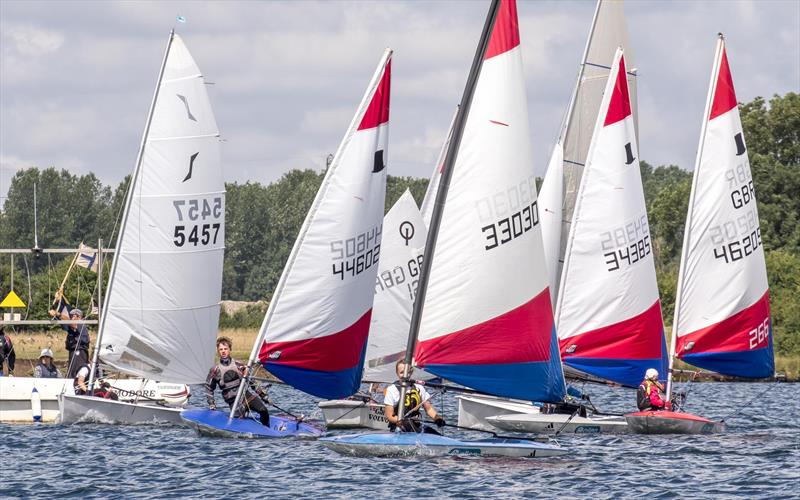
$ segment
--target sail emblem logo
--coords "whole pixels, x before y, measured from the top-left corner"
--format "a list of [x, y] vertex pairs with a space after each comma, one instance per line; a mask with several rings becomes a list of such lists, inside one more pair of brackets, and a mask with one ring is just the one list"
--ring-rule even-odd
[[735, 134], [734, 139], [736, 147], [736, 156], [742, 156], [746, 151], [746, 147], [744, 143], [743, 137], [741, 132]]
[[197, 121], [193, 114], [191, 113], [187, 98], [185, 96], [178, 94], [175, 95], [182, 101], [183, 105], [184, 104], [188, 119], [196, 122]]
[[281, 351], [277, 350], [279, 351], [275, 351], [269, 354], [269, 359], [272, 360], [277, 360], [279, 359], [281, 355]]
[[384, 150], [383, 149], [376, 151], [374, 157], [374, 161], [372, 173], [377, 173], [382, 171], [385, 167], [384, 154]]
[[632, 152], [632, 147], [631, 142], [629, 142], [625, 145], [626, 159], [626, 165], [628, 165], [632, 164], [635, 159]]
[[187, 180], [191, 179], [193, 171], [193, 165], [195, 161], [195, 160], [199, 154], [199, 152], [195, 152], [197, 153], [192, 154], [190, 158], [188, 174], [185, 177], [182, 182], [186, 182]]
[[415, 229], [413, 224], [409, 221], [405, 221], [400, 224], [399, 229], [399, 233], [401, 237], [405, 240], [405, 246], [408, 246], [410, 239], [412, 239], [415, 233]]

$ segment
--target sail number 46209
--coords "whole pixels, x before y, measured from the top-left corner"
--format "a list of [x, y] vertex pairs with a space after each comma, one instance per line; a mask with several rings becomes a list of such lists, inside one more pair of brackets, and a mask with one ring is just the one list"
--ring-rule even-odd
[[[193, 246], [213, 244], [217, 243], [222, 222], [213, 222], [222, 218], [223, 214], [223, 201], [221, 196], [212, 198], [192, 199], [183, 199], [173, 200], [173, 205], [176, 211], [177, 221], [184, 223], [174, 225], [173, 242], [175, 246], [182, 247], [189, 244]], [[198, 220], [196, 224], [191, 223]]]

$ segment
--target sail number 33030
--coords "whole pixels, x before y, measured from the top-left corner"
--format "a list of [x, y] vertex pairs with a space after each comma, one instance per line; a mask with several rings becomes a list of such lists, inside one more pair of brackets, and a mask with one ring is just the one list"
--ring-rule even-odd
[[216, 244], [222, 224], [219, 220], [223, 217], [222, 197], [216, 197], [209, 199], [186, 199], [172, 200], [177, 216], [177, 221], [183, 223], [174, 225], [173, 242], [176, 247]]

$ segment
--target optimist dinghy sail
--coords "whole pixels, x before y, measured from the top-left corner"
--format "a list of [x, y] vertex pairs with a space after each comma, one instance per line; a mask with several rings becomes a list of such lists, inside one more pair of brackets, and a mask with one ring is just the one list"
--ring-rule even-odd
[[[448, 150], [425, 249], [425, 259], [410, 329], [406, 365], [411, 365], [413, 352], [418, 366], [452, 381], [496, 395], [558, 402], [566, 394], [556, 343], [539, 223], [516, 5], [513, 0], [493, 1], [464, 93]], [[426, 434], [393, 433], [340, 436], [321, 440], [326, 446], [345, 454], [381, 456], [409, 454], [435, 455], [465, 453], [510, 456], [549, 456], [567, 453], [563, 448], [531, 442], [508, 442], [502, 440], [467, 441]], [[401, 385], [401, 401], [408, 383], [407, 373]], [[478, 446], [488, 441], [493, 447]]]
[[647, 368], [656, 367], [662, 374], [666, 368], [666, 349], [652, 249], [638, 158], [638, 149], [627, 82], [624, 55], [620, 47], [613, 61], [584, 170], [571, 226], [556, 312], [562, 360], [567, 365], [580, 371], [635, 388], [641, 381]]
[[[360, 387], [371, 318], [381, 246], [386, 179], [391, 63], [392, 50], [387, 49], [381, 60], [343, 140], [337, 151], [301, 229], [276, 289], [250, 356], [249, 367], [257, 360], [271, 373], [303, 392], [326, 399], [344, 398], [354, 394]], [[187, 423], [203, 433], [217, 424], [200, 413], [182, 415]], [[250, 430], [237, 434], [237, 419], [228, 419], [224, 431], [225, 435], [253, 435]], [[265, 427], [264, 437], [279, 437]], [[238, 406], [242, 393], [241, 388], [234, 409]]]
[[[171, 33], [143, 138], [138, 160], [131, 180], [98, 334], [99, 357], [106, 364], [125, 373], [161, 381], [188, 384], [203, 383], [214, 356], [214, 341], [218, 329], [225, 233], [225, 189], [220, 160], [219, 134], [202, 74], [180, 36]], [[116, 421], [115, 406], [123, 403], [86, 397], [93, 411]], [[63, 396], [66, 407], [79, 400], [82, 396]], [[140, 410], [133, 404], [118, 411], [130, 415]], [[166, 419], [180, 422], [177, 409]], [[144, 420], [152, 420], [151, 414], [143, 411]], [[81, 412], [62, 410], [62, 416]]]

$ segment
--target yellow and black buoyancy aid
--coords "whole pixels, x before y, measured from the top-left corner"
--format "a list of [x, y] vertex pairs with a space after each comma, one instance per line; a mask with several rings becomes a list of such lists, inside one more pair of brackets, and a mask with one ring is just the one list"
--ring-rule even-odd
[[[416, 384], [412, 384], [406, 388], [403, 404], [403, 414], [404, 418], [415, 419], [419, 419], [420, 415], [420, 408], [422, 405], [422, 397]], [[399, 415], [400, 400], [394, 406], [395, 415]], [[394, 384], [400, 394], [401, 391], [401, 384], [397, 380]]]

